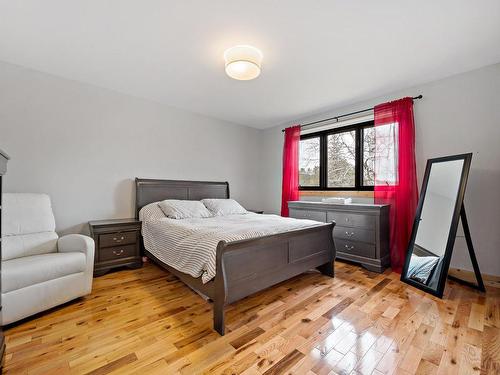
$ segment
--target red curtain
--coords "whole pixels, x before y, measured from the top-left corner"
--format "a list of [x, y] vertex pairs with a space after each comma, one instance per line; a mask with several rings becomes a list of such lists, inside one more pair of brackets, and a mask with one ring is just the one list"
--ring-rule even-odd
[[285, 129], [285, 135], [283, 153], [282, 196], [281, 215], [287, 217], [289, 216], [288, 207], [288, 201], [299, 200], [299, 153], [300, 131], [300, 126], [296, 125]]
[[375, 137], [375, 181], [374, 196], [376, 204], [390, 204], [390, 248], [391, 266], [394, 271], [401, 273], [405, 258], [408, 244], [411, 234], [418, 197], [415, 156], [415, 131], [413, 113], [413, 99], [409, 97], [378, 105], [374, 109]]

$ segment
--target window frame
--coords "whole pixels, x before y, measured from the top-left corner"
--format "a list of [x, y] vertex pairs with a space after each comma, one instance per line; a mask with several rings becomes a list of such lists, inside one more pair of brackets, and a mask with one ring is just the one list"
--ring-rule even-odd
[[[370, 120], [354, 124], [326, 130], [305, 134], [300, 136], [300, 141], [311, 138], [315, 138], [319, 137], [320, 141], [320, 154], [319, 158], [320, 164], [320, 169], [319, 178], [320, 176], [319, 186], [299, 186], [299, 190], [304, 191], [374, 191], [374, 186], [363, 185], [363, 170], [362, 166], [363, 162], [363, 154], [364, 146], [363, 144], [362, 129], [374, 127], [374, 121]], [[351, 131], [355, 130], [355, 185], [351, 187], [327, 187], [328, 177], [328, 155], [327, 144], [329, 135]]]

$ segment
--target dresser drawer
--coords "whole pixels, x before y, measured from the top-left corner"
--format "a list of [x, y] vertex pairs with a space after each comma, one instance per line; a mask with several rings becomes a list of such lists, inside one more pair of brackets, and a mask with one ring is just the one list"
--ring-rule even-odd
[[351, 227], [347, 227], [336, 225], [333, 232], [334, 234], [334, 238], [337, 239], [353, 241], [359, 241], [372, 244], [375, 244], [375, 231], [358, 228]]
[[133, 245], [128, 245], [112, 247], [103, 248], [99, 249], [99, 262], [118, 260], [126, 258], [135, 257], [139, 256], [137, 250], [136, 244], [131, 244]]
[[374, 231], [376, 226], [375, 224], [376, 220], [374, 216], [370, 215], [356, 214], [352, 213], [340, 212], [335, 212], [329, 211], [327, 214], [327, 222], [335, 221], [338, 226], [350, 227], [361, 228]]
[[321, 222], [326, 222], [326, 220], [327, 216], [325, 211], [304, 210], [300, 209], [290, 209], [289, 211], [290, 217], [296, 218], [299, 219], [306, 219], [313, 220]]
[[135, 244], [137, 240], [137, 231], [122, 231], [124, 232], [119, 232], [99, 235], [99, 246], [102, 248], [107, 247], [120, 246], [130, 244]]
[[376, 248], [374, 244], [370, 244], [362, 242], [342, 240], [340, 239], [334, 239], [335, 245], [338, 252], [350, 254], [370, 258], [375, 258], [376, 252]]

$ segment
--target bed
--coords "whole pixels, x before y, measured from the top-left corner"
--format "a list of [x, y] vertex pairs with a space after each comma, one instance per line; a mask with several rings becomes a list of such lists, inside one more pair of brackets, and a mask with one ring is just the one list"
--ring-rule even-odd
[[[289, 231], [232, 241], [219, 241], [216, 246], [215, 257], [215, 276], [208, 281], [200, 277], [194, 277], [171, 266], [155, 251], [149, 251], [142, 240], [142, 253], [152, 261], [176, 276], [188, 286], [211, 299], [213, 303], [213, 319], [214, 329], [221, 335], [225, 335], [224, 310], [225, 306], [278, 283], [315, 268], [328, 277], [334, 277], [334, 267], [335, 249], [332, 234], [335, 223], [318, 224]], [[228, 182], [214, 182], [144, 179], [136, 178], [136, 219], [144, 206], [167, 199], [196, 200], [211, 198], [219, 198], [226, 199], [230, 197]], [[249, 216], [248, 220], [257, 219]]]

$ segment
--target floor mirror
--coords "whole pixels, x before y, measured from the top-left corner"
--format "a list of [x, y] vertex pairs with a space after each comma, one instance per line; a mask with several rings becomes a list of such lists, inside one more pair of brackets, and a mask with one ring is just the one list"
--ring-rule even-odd
[[427, 163], [420, 196], [404, 266], [401, 276], [401, 280], [407, 283], [436, 296], [442, 299], [459, 223], [462, 224], [469, 253], [476, 278], [477, 284], [453, 278], [470, 286], [483, 291], [485, 290], [475, 254], [470, 233], [463, 201], [472, 157], [472, 153], [429, 159]]

